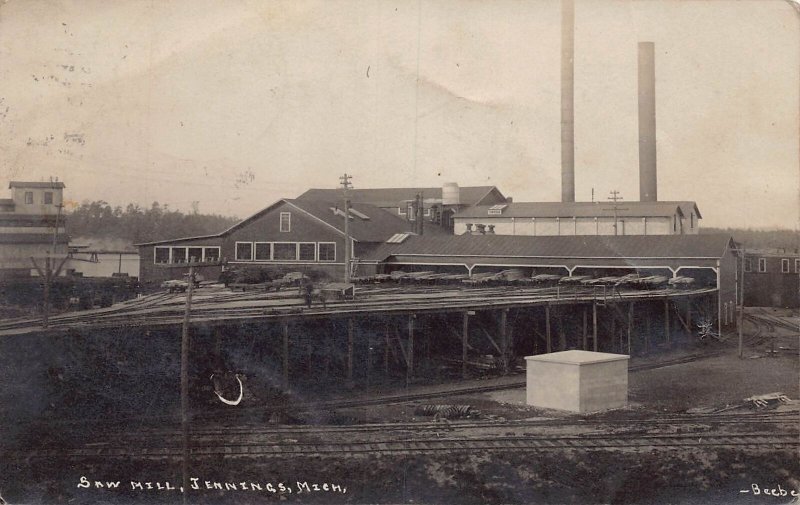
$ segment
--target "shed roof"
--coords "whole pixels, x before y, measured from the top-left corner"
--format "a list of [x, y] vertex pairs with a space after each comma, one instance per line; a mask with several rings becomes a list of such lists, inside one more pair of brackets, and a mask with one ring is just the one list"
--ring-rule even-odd
[[[488, 211], [492, 206], [484, 205], [469, 207], [457, 213], [453, 218], [535, 218], [605, 217], [610, 217], [614, 215], [614, 204], [610, 202], [516, 202], [507, 204], [500, 215], [489, 215]], [[675, 201], [653, 202], [623, 202], [618, 203], [617, 216], [622, 217], [651, 217], [679, 215], [688, 216], [690, 212], [694, 212], [697, 217], [701, 217], [695, 202], [679, 202]]]
[[[442, 187], [430, 187], [428, 188], [378, 188], [352, 189], [347, 192], [351, 202], [365, 203], [381, 207], [397, 207], [403, 202], [415, 199], [417, 194], [422, 194], [424, 198], [442, 199]], [[506, 199], [495, 186], [481, 186], [471, 187], [459, 187], [459, 197], [461, 205], [478, 205], [493, 192], [497, 193], [499, 199]], [[297, 197], [298, 201], [307, 199], [329, 201], [342, 201], [342, 189], [328, 189], [312, 188]]]
[[65, 187], [64, 183], [59, 181], [47, 182], [34, 182], [14, 181], [9, 182], [9, 189], [17, 187], [20, 188], [33, 188], [56, 189], [62, 189]]
[[505, 258], [577, 258], [581, 259], [670, 258], [720, 259], [733, 245], [732, 238], [727, 235], [708, 234], [704, 235], [616, 236], [549, 236], [543, 237], [495, 235], [462, 235], [441, 237], [427, 236], [411, 236], [401, 243], [385, 243], [364, 256], [361, 260], [382, 262], [394, 255], [413, 256], [423, 256]]

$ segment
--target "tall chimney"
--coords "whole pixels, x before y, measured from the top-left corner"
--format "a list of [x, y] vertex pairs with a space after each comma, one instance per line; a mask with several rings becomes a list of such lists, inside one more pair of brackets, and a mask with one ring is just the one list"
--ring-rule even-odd
[[562, 0], [561, 55], [561, 156], [562, 202], [575, 202], [574, 151], [574, 0]]
[[639, 42], [638, 47], [638, 108], [640, 201], [654, 202], [658, 200], [657, 195], [657, 164], [656, 141], [655, 78], [654, 42]]

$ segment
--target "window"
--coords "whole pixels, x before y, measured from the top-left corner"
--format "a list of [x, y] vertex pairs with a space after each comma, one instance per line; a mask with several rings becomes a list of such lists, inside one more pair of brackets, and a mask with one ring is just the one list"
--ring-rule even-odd
[[414, 207], [412, 203], [408, 203], [407, 210], [408, 219], [412, 221], [414, 221], [416, 218], [414, 210]]
[[677, 232], [677, 215], [673, 215], [673, 232]]
[[44, 204], [53, 204], [53, 193], [51, 192], [44, 192], [44, 196], [43, 201]]
[[202, 261], [202, 257], [203, 247], [189, 247], [188, 250], [188, 260], [191, 261], [198, 262]]
[[291, 213], [287, 212], [280, 212], [280, 232], [291, 232]]
[[424, 208], [423, 213], [425, 217], [430, 217], [431, 215], [431, 209], [429, 208]]
[[767, 271], [767, 267], [766, 258], [759, 258], [758, 262], [758, 271], [762, 273], [768, 272]]
[[784, 273], [790, 273], [790, 260], [788, 259], [782, 259], [781, 262], [781, 272]]
[[170, 259], [170, 247], [155, 247], [154, 252], [154, 263], [158, 264], [162, 264], [169, 263]]
[[243, 261], [249, 261], [253, 259], [253, 244], [249, 242], [236, 242], [235, 247], [235, 252], [236, 260]]
[[693, 229], [695, 226], [695, 216], [693, 212], [690, 215], [690, 227]]
[[398, 207], [398, 214], [402, 216], [407, 216], [406, 207], [400, 206], [402, 207]]
[[336, 261], [336, 243], [318, 243], [318, 261], [322, 262], [327, 261]]
[[271, 244], [264, 242], [256, 242], [255, 245], [255, 260], [271, 260]]
[[24, 197], [25, 204], [33, 204], [33, 192], [25, 192]]
[[794, 264], [794, 272], [796, 273], [800, 273], [800, 259], [795, 259]]
[[172, 247], [172, 263], [185, 263], [187, 260], [187, 247]]
[[293, 242], [291, 243], [275, 243], [274, 245], [273, 260], [288, 260], [293, 261], [297, 259], [297, 244]]
[[299, 260], [304, 261], [315, 261], [316, 246], [315, 243], [300, 243], [298, 246]]
[[744, 261], [744, 271], [747, 272], [752, 272], [752, 261], [750, 258], [746, 258]]
[[204, 254], [204, 258], [203, 256], [204, 261], [210, 262], [214, 262], [219, 260], [220, 256], [220, 247], [203, 247]]

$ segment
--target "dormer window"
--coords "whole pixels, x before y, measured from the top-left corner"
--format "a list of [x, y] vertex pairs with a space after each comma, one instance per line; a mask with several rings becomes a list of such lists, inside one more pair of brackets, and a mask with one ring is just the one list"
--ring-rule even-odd
[[493, 206], [488, 209], [488, 215], [502, 215], [504, 208], [508, 206], [505, 204], [499, 204]]
[[44, 192], [43, 201], [44, 204], [49, 205], [53, 204], [53, 192]]
[[291, 212], [280, 212], [280, 232], [291, 232]]
[[33, 204], [33, 192], [25, 192], [24, 195], [24, 200], [25, 204]]

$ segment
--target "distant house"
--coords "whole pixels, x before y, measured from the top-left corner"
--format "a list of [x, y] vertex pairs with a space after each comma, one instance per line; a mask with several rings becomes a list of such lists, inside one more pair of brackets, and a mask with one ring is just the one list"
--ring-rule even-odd
[[[185, 264], [191, 259], [213, 265], [203, 269], [205, 279], [218, 279], [223, 264], [243, 267], [252, 266], [280, 268], [303, 272], [323, 272], [333, 278], [343, 277], [345, 262], [344, 212], [340, 202], [305, 199], [281, 199], [219, 234], [181, 238], [138, 244], [140, 259], [140, 280], [145, 283], [180, 278], [187, 270]], [[378, 207], [362, 203], [353, 203], [349, 219], [349, 232], [352, 245], [351, 255], [357, 265], [359, 256], [393, 236], [409, 232], [408, 222]]]
[[797, 251], [775, 250], [745, 250], [743, 264], [744, 292], [744, 302], [745, 306], [795, 308], [800, 307], [800, 255]]
[[502, 203], [491, 205], [476, 205], [462, 210], [454, 215], [454, 233], [458, 235], [466, 233], [492, 233], [500, 235], [558, 236], [565, 235], [677, 235], [698, 233], [702, 217], [695, 202], [638, 202], [631, 202], [530, 202]]
[[60, 211], [63, 200], [63, 190], [65, 186], [62, 182], [28, 182], [12, 181], [9, 185], [12, 198], [0, 199], [0, 278], [19, 277], [30, 277], [35, 270], [31, 258], [35, 259], [42, 264], [47, 256], [66, 256], [69, 238], [66, 233], [65, 220]]
[[[494, 186], [459, 187], [456, 183], [448, 183], [440, 187], [416, 188], [380, 188], [352, 189], [348, 191], [348, 197], [352, 202], [372, 205], [383, 209], [407, 221], [415, 221], [417, 215], [415, 204], [418, 194], [422, 201], [422, 214], [426, 223], [433, 224], [452, 233], [454, 224], [453, 217], [458, 212], [478, 206], [489, 206], [507, 202], [507, 198]], [[343, 201], [344, 196], [341, 189], [310, 189], [298, 197], [299, 200]]]

